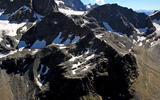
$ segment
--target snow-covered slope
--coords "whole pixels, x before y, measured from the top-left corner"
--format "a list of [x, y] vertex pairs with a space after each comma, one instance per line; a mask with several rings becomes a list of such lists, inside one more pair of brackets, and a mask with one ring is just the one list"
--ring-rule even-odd
[[81, 15], [85, 14], [85, 11], [76, 11], [69, 9], [67, 9], [59, 8], [59, 11], [67, 15]]
[[160, 35], [160, 20], [153, 20], [153, 24], [156, 28], [156, 32], [159, 37]]
[[[3, 15], [3, 12], [1, 12], [0, 17], [0, 40], [2, 40], [2, 37], [6, 35], [9, 36], [16, 36], [17, 34], [17, 30], [21, 27], [26, 24], [26, 22], [20, 23], [12, 22], [8, 21], [8, 15]], [[11, 15], [13, 15], [12, 13]]]

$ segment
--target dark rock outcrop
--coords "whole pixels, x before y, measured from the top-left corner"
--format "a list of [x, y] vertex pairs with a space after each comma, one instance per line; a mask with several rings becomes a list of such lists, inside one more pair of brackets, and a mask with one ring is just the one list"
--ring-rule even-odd
[[89, 17], [93, 17], [97, 19], [99, 23], [103, 26], [103, 22], [107, 22], [116, 32], [120, 32], [124, 34], [131, 35], [136, 33], [135, 28], [134, 30], [134, 26], [136, 28], [145, 28], [147, 27], [148, 29], [146, 33], [146, 34], [150, 34], [155, 31], [155, 28], [152, 23], [150, 17], [146, 15], [143, 13], [137, 13], [135, 12], [131, 9], [126, 8], [119, 6], [116, 4], [108, 4], [101, 6], [88, 12], [87, 16]]
[[10, 4], [11, 3], [10, 0], [1, 0], [0, 3], [0, 8], [2, 9], [6, 9]]
[[19, 23], [24, 22], [29, 22], [27, 21], [32, 22], [34, 22], [36, 19], [37, 18], [33, 15], [35, 14], [32, 9], [26, 6], [23, 6], [16, 11], [18, 12], [16, 12], [10, 16], [8, 20], [12, 22], [14, 22], [14, 21]]
[[5, 0], [3, 1], [4, 0], [0, 1], [0, 6], [1, 4], [0, 8], [3, 9], [5, 9], [5, 13], [9, 14], [14, 12], [21, 7], [25, 5], [31, 7], [31, 0], [12, 0], [14, 1], [10, 0]]
[[46, 15], [53, 12], [58, 11], [58, 10], [57, 6], [54, 0], [33, 0], [32, 3], [33, 9], [37, 12], [42, 15]]
[[[25, 6], [29, 7], [32, 11], [33, 13], [34, 11], [42, 15], [46, 15], [50, 13], [58, 11], [57, 5], [56, 4], [54, 0], [14, 0], [11, 2], [10, 0], [8, 1], [0, 1], [0, 3], [2, 6], [0, 8], [2, 9], [6, 9], [5, 12], [6, 13], [10, 14], [11, 13], [12, 13], [17, 10], [24, 6]], [[4, 2], [4, 6], [3, 4]]]

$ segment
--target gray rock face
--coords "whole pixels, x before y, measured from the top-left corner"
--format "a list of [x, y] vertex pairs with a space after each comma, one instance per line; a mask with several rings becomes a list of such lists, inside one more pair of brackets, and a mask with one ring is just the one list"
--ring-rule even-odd
[[54, 0], [33, 0], [32, 3], [33, 9], [37, 12], [42, 15], [46, 15], [53, 12], [58, 11], [58, 9], [56, 3], [55, 4]]

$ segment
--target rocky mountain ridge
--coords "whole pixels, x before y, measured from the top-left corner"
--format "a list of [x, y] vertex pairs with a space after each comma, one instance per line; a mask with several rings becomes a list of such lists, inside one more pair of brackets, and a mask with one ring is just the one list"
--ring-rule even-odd
[[[130, 9], [123, 7], [121, 7], [116, 4], [108, 4], [101, 6], [88, 12], [87, 16], [96, 18], [99, 23], [103, 26], [108, 28], [110, 32], [111, 31], [114, 32], [119, 32], [123, 34], [132, 35], [139, 32], [136, 31], [139, 30], [141, 34], [144, 30], [145, 32], [143, 33], [149, 34], [153, 33], [155, 30], [155, 28], [152, 23], [150, 17], [146, 15], [143, 13], [137, 13]], [[112, 27], [110, 28], [106, 27], [108, 26]], [[97, 16], [98, 15], [100, 16]], [[106, 17], [103, 17], [104, 16]], [[118, 23], [120, 24], [117, 24]]]
[[[154, 32], [146, 36], [135, 36], [139, 39], [135, 40], [124, 34], [120, 34], [106, 30], [106, 27], [101, 26], [98, 19], [90, 15], [91, 12], [97, 12], [97, 8], [90, 11], [85, 15], [67, 15], [60, 12], [59, 13], [57, 4], [51, 0], [47, 0], [39, 2], [36, 0], [22, 5], [13, 12], [3, 13], [0, 16], [8, 16], [7, 23], [5, 19], [0, 22], [4, 23], [10, 27], [17, 26], [17, 30], [9, 29], [10, 28], [4, 30], [0, 40], [0, 84], [2, 84], [0, 90], [6, 92], [0, 92], [1, 96], [3, 100], [53, 100], [51, 99], [60, 100], [118, 100], [116, 99], [125, 100], [131, 100], [133, 99], [144, 100], [152, 98], [158, 100], [159, 94], [153, 94], [152, 90], [153, 83], [156, 88], [160, 86], [154, 83], [159, 81], [160, 78], [154, 79], [156, 75], [158, 75], [159, 68], [157, 60], [160, 56], [154, 56], [159, 54], [159, 42], [154, 39]], [[142, 19], [148, 22], [147, 26], [154, 26], [148, 16], [139, 14], [143, 18], [135, 17], [130, 19], [130, 20], [125, 18], [127, 12], [128, 15], [128, 9], [125, 10], [120, 11], [124, 16], [117, 16], [120, 14], [115, 15], [118, 19], [124, 18], [122, 21], [131, 25], [131, 28], [136, 27], [140, 28], [143, 26], [138, 20]], [[113, 6], [118, 6], [117, 5], [108, 5], [110, 7], [110, 12], [115, 11]], [[132, 19], [139, 24], [133, 25]], [[150, 75], [144, 75], [149, 71]], [[117, 21], [118, 26], [122, 24]], [[142, 87], [148, 85], [147, 89]], [[137, 13], [131, 11], [133, 15]], [[152, 76], [152, 81], [148, 78]], [[124, 9], [122, 6], [117, 8]], [[158, 89], [154, 91], [158, 93]], [[5, 12], [10, 10], [5, 9]], [[141, 80], [146, 80], [145, 82]], [[156, 29], [155, 33], [157, 33]]]

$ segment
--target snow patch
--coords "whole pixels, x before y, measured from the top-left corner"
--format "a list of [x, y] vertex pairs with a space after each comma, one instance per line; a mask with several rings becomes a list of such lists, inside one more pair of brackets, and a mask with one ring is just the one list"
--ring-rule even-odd
[[151, 45], [150, 47], [153, 47], [159, 44], [160, 44], [160, 39], [156, 40], [158, 41], [151, 42], [150, 46]]
[[68, 47], [65, 46], [59, 46], [60, 49], [64, 49]]
[[15, 51], [11, 51], [7, 54], [4, 54], [0, 53], [0, 58], [3, 58], [16, 53], [17, 51], [16, 49]]
[[27, 45], [25, 41], [19, 41], [18, 48], [27, 47]]
[[37, 76], [40, 76], [40, 73], [41, 75], [44, 67], [44, 65], [42, 63], [40, 66], [40, 70], [38, 72], [39, 75]]
[[122, 34], [124, 33], [118, 32], [117, 32], [114, 30], [112, 28], [107, 22], [103, 22], [104, 27], [110, 32], [117, 34], [122, 37], [123, 37]]
[[88, 70], [91, 66], [90, 65], [92, 64], [87, 64], [83, 70], [84, 71]]
[[39, 87], [40, 89], [43, 85], [42, 84], [38, 79], [39, 78], [35, 78], [35, 81], [36, 83]]
[[104, 34], [99, 34], [95, 36], [99, 39], [102, 38]]
[[36, 12], [34, 12], [34, 16], [33, 17], [38, 19], [39, 20], [40, 20], [45, 17], [41, 15]]
[[36, 40], [30, 48], [33, 49], [40, 49], [46, 46], [46, 41], [45, 40], [39, 41], [41, 40]]
[[27, 26], [25, 26], [19, 31], [22, 32], [23, 32], [23, 33], [27, 31]]
[[7, 47], [10, 48], [11, 48], [11, 45], [10, 44], [6, 44]]
[[80, 37], [79, 36], [75, 36], [75, 37], [72, 41], [72, 43], [74, 43], [80, 40]]
[[153, 20], [153, 25], [156, 27], [156, 31], [155, 31], [158, 37], [159, 35], [160, 37], [160, 20]]
[[4, 39], [0, 38], [0, 42]]
[[137, 42], [141, 42], [147, 39], [145, 38], [147, 37], [142, 36], [137, 36]]
[[104, 27], [109, 31], [111, 32], [115, 32], [110, 26], [107, 22], [103, 22]]
[[64, 2], [60, 0], [55, 0], [56, 3], [59, 7], [60, 4], [64, 4]]
[[86, 8], [90, 9], [91, 7], [91, 5], [87, 5]]
[[126, 47], [122, 42], [119, 42], [119, 43], [121, 46]]
[[34, 51], [33, 49], [31, 54], [34, 55], [39, 51], [38, 49], [34, 49]]
[[[92, 59], [95, 55], [96, 54], [93, 54], [85, 58], [85, 61], [80, 63], [79, 61], [77, 64], [73, 64], [72, 67], [72, 74], [76, 74], [76, 71], [80, 69], [78, 67], [81, 65], [85, 64], [88, 60]], [[80, 58], [84, 55], [80, 55], [80, 56], [73, 57], [68, 61], [75, 61], [75, 60]], [[83, 71], [88, 69], [90, 66], [88, 65], [86, 65], [84, 70]]]
[[80, 26], [83, 27], [88, 23], [89, 23], [87, 20], [83, 19], [83, 24]]
[[[16, 36], [17, 34], [17, 30], [21, 27], [27, 23], [23, 22], [25, 23], [16, 24], [18, 23], [11, 23], [7, 20], [0, 20], [0, 35], [1, 37], [3, 33], [4, 34], [10, 36]], [[5, 26], [5, 27], [4, 28], [4, 26]]]
[[135, 29], [137, 32], [137, 34], [141, 34], [142, 35], [146, 33], [148, 29], [148, 27], [144, 27], [146, 28], [138, 28], [140, 29], [135, 28]]
[[72, 62], [76, 60], [77, 59], [81, 58], [82, 56], [83, 55], [77, 56], [73, 56], [72, 54], [72, 58], [68, 60], [71, 61], [72, 61]]
[[93, 55], [86, 57], [88, 58], [85, 58], [87, 61], [91, 59], [95, 56], [95, 54], [91, 54]]
[[144, 44], [141, 42], [137, 45], [142, 46]]
[[52, 22], [55, 24], [58, 24], [58, 22], [56, 21]]
[[49, 67], [47, 65], [46, 68], [45, 72], [42, 73], [42, 75], [46, 75], [48, 73], [49, 69]]
[[149, 15], [150, 16], [154, 16], [155, 14], [159, 13], [159, 11], [155, 11], [155, 12]]
[[69, 39], [73, 36], [71, 35], [73, 34], [69, 35], [66, 41], [62, 43], [64, 44], [65, 44], [65, 45], [70, 43], [71, 41], [71, 39]]
[[86, 55], [89, 54], [89, 48], [86, 48], [87, 52], [85, 52]]
[[160, 25], [160, 20], [156, 20], [156, 19], [151, 22], [156, 23]]
[[60, 8], [59, 9], [60, 12], [65, 14], [68, 15], [82, 15], [86, 12], [84, 11], [75, 11], [70, 9], [66, 9]]
[[133, 39], [133, 44], [136, 44], [137, 42], [137, 41]]
[[4, 10], [2, 9], [0, 9], [0, 17], [4, 12]]
[[23, 51], [24, 47], [23, 47], [19, 49], [17, 50], [19, 51]]
[[148, 28], [149, 27], [144, 27], [146, 28], [140, 28], [138, 29], [140, 34], [145, 34], [147, 32]]
[[4, 14], [4, 11], [6, 10], [0, 9], [0, 20], [8, 20], [9, 16], [8, 14]]
[[62, 40], [60, 37], [61, 37], [62, 33], [63, 32], [59, 32], [58, 36], [54, 39], [52, 43], [55, 44], [61, 44]]

